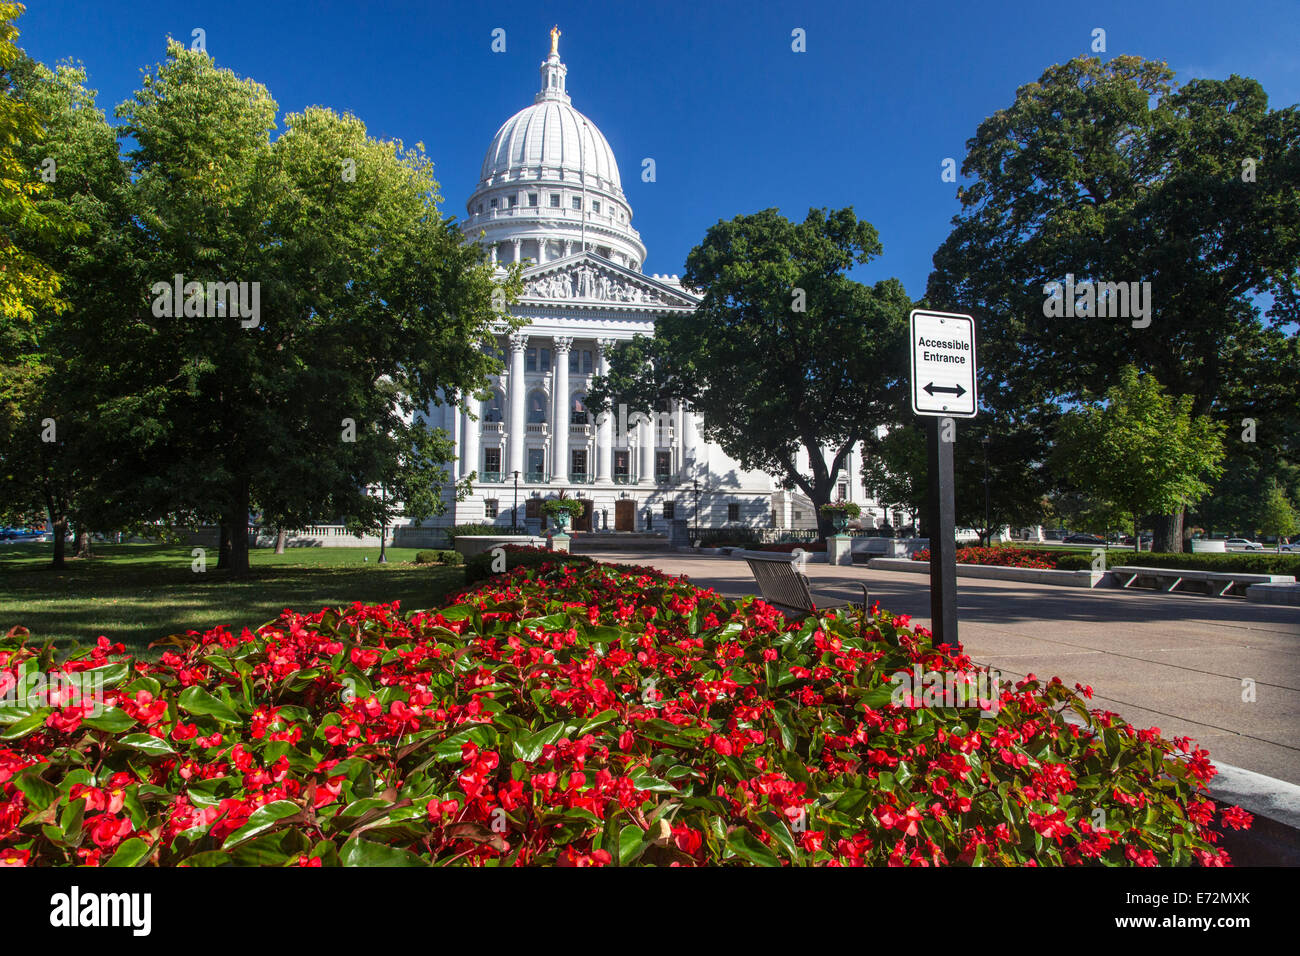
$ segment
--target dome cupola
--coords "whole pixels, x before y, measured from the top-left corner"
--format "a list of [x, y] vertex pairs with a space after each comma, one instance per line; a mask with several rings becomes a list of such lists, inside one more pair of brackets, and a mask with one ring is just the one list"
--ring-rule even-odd
[[487, 244], [498, 264], [520, 261], [547, 262], [586, 249], [639, 272], [643, 264], [646, 250], [631, 222], [632, 212], [623, 193], [618, 167], [611, 147], [595, 124], [572, 106], [567, 89], [567, 69], [558, 54], [559, 29], [551, 29], [551, 51], [540, 67], [541, 87], [532, 104], [507, 119], [494, 136], [484, 157], [479, 184], [468, 202], [464, 233]]

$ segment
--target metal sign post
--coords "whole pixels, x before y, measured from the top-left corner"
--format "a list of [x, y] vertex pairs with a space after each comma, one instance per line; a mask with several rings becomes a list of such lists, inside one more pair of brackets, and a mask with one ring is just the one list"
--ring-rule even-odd
[[953, 449], [957, 417], [974, 418], [977, 408], [977, 396], [974, 323], [971, 316], [915, 310], [910, 315], [911, 355], [911, 401], [913, 413], [927, 418], [927, 453], [928, 471], [927, 502], [930, 526], [931, 628], [935, 645], [958, 646], [958, 623], [956, 598], [955, 519]]

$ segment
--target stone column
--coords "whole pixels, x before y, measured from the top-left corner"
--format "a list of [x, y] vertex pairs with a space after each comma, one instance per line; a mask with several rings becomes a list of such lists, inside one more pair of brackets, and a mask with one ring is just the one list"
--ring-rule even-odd
[[[608, 485], [612, 480], [613, 437], [614, 423], [617, 419], [617, 407], [605, 413], [597, 428], [596, 478], [598, 483]], [[597, 340], [599, 352], [599, 375], [608, 376], [610, 371], [609, 356], [617, 341], [608, 337]]]
[[566, 240], [564, 243], [564, 256], [567, 257], [571, 255], [573, 250], [573, 240]]
[[491, 265], [495, 268], [498, 264], [498, 245], [494, 241], [490, 246], [490, 257]]
[[451, 476], [455, 481], [464, 476], [460, 460], [463, 443], [462, 417], [459, 413], [457, 405], [460, 395], [456, 393], [448, 398], [453, 403], [444, 410], [444, 415], [450, 419], [450, 430], [456, 453], [450, 466]]
[[514, 257], [513, 261], [517, 263], [521, 261], [521, 245], [522, 241], [519, 237], [512, 240], [513, 246], [513, 253]]
[[693, 464], [699, 456], [699, 437], [694, 410], [686, 406], [683, 410], [683, 425], [682, 432], [683, 460], [689, 464]]
[[[509, 411], [509, 445], [508, 472], [520, 471], [521, 475], [525, 470], [525, 439], [526, 425], [525, 404], [526, 394], [524, 364], [524, 355], [529, 335], [525, 333], [515, 333], [510, 336]], [[509, 476], [513, 481], [513, 473]]]
[[684, 403], [680, 401], [674, 401], [673, 405], [674, 425], [674, 444], [676, 472], [682, 477], [686, 477], [686, 458], [684, 450]]
[[[472, 472], [479, 471], [481, 420], [480, 402], [471, 394], [465, 397], [466, 408], [461, 417], [461, 477], [467, 476]], [[471, 411], [475, 417], [471, 418]]]
[[646, 413], [642, 412], [638, 421], [638, 440], [640, 451], [640, 464], [638, 480], [639, 485], [650, 485], [654, 483], [655, 434], [656, 428]]
[[551, 442], [551, 476], [554, 483], [567, 484], [569, 467], [569, 357], [574, 338], [566, 336], [556, 336], [553, 340], [553, 361], [552, 388], [554, 409]]

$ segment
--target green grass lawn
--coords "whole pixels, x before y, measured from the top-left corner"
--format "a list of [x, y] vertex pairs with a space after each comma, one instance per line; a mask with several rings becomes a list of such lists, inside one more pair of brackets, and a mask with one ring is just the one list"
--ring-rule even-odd
[[275, 619], [285, 607], [306, 613], [358, 601], [371, 604], [399, 601], [403, 612], [439, 605], [447, 594], [464, 584], [463, 568], [413, 564], [416, 549], [388, 548], [389, 564], [379, 565], [377, 548], [299, 548], [278, 556], [269, 549], [255, 549], [250, 553], [251, 577], [235, 581], [215, 568], [215, 552], [209, 551], [206, 572], [191, 571], [192, 547], [148, 544], [97, 545], [92, 560], [69, 559], [65, 570], [50, 569], [50, 544], [0, 546], [0, 635], [17, 625], [27, 627], [36, 641], [53, 638], [63, 647], [91, 644], [101, 634], [136, 651], [169, 634], [208, 629], [221, 623], [236, 631]]

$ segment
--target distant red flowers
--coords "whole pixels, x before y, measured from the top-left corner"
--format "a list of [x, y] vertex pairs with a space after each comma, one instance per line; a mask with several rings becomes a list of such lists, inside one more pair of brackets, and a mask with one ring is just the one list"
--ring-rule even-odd
[[[969, 564], [1049, 570], [1056, 569], [1059, 555], [1048, 550], [1010, 547], [964, 547], [956, 549], [956, 562], [960, 564]], [[930, 561], [930, 550], [921, 549], [911, 555], [912, 560]]]

